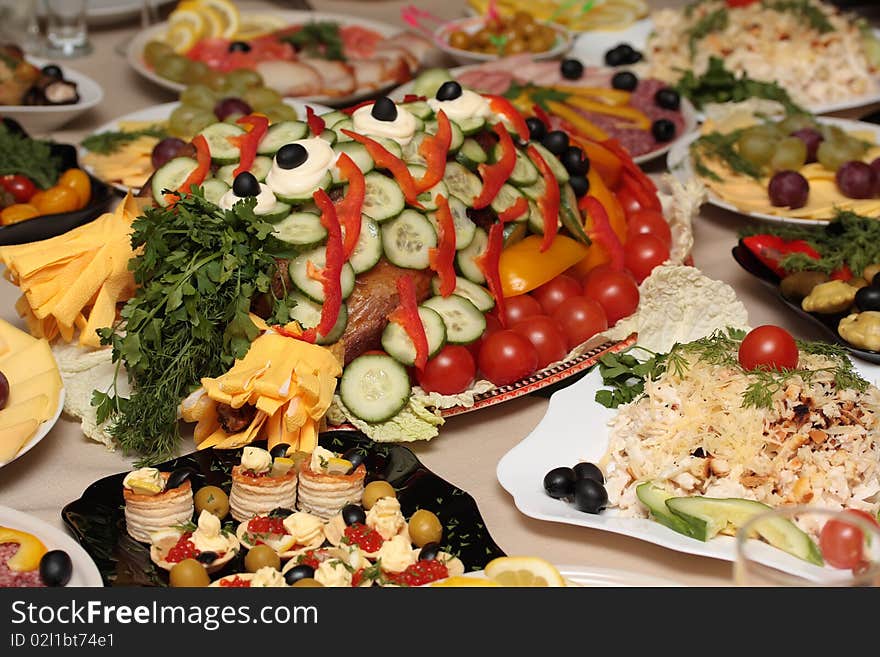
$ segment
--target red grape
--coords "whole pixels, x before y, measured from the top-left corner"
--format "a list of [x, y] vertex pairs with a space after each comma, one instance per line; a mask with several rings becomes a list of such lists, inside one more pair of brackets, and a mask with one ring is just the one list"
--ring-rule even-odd
[[186, 144], [181, 139], [170, 137], [166, 137], [158, 142], [154, 147], [151, 154], [151, 162], [154, 169], [157, 169], [178, 155], [181, 149]]
[[810, 128], [802, 128], [791, 133], [791, 136], [801, 139], [805, 144], [807, 148], [807, 156], [806, 163], [816, 162], [818, 148], [824, 139], [821, 133], [814, 129]]
[[252, 113], [252, 107], [247, 103], [239, 98], [229, 97], [220, 100], [215, 105], [213, 110], [215, 115], [219, 120], [223, 121], [231, 115], [247, 115]]
[[875, 190], [875, 194], [880, 194], [880, 156], [871, 162], [869, 166], [873, 169], [875, 176], [875, 183], [876, 181]]
[[838, 170], [835, 177], [837, 185], [843, 195], [855, 199], [867, 199], [873, 197], [876, 183], [875, 170], [869, 165], [860, 161], [851, 161], [843, 164]]
[[8, 380], [4, 374], [0, 371], [0, 409], [4, 409], [8, 401], [9, 395], [10, 390]]
[[806, 203], [809, 195], [809, 183], [800, 173], [793, 171], [781, 171], [773, 175], [769, 184], [768, 191], [772, 205], [779, 207], [788, 207], [792, 209], [802, 208]]

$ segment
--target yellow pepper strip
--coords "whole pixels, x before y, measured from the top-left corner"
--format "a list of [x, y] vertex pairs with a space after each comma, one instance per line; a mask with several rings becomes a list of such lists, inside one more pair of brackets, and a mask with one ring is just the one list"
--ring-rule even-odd
[[610, 106], [604, 103], [592, 101], [588, 99], [575, 96], [570, 96], [567, 101], [567, 103], [579, 109], [590, 112], [618, 117], [633, 124], [640, 129], [647, 130], [651, 128], [651, 121], [644, 113], [637, 109], [629, 106]]
[[[587, 177], [590, 184], [590, 194], [600, 202], [606, 211], [612, 229], [622, 244], [626, 242], [627, 228], [625, 213], [616, 197], [606, 185], [595, 167], [591, 167]], [[583, 276], [597, 266], [608, 262], [610, 258], [604, 247], [599, 244], [592, 244], [589, 248], [586, 256], [575, 265], [575, 270], [579, 275]], [[585, 222], [585, 230], [589, 233], [592, 229], [591, 221], [588, 216]]]
[[568, 122], [582, 135], [598, 141], [603, 141], [608, 139], [608, 135], [604, 131], [575, 110], [561, 102], [548, 100], [546, 104], [550, 113]]
[[563, 85], [558, 85], [551, 88], [557, 91], [576, 96], [580, 96], [602, 100], [606, 104], [617, 106], [623, 106], [628, 104], [631, 96], [630, 92], [622, 90], [602, 88]]
[[520, 295], [528, 292], [551, 280], [585, 257], [588, 250], [587, 246], [563, 235], [557, 235], [545, 251], [541, 251], [542, 237], [538, 235], [531, 235], [503, 250], [500, 257], [499, 271], [504, 297]]

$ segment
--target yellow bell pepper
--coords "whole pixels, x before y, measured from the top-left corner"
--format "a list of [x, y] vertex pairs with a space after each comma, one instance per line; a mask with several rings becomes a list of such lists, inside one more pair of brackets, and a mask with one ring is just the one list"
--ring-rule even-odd
[[624, 105], [628, 104], [631, 94], [627, 91], [613, 89], [564, 85], [559, 85], [552, 87], [555, 90], [571, 95], [581, 96], [598, 99], [609, 105]]
[[[612, 229], [622, 244], [626, 242], [627, 230], [626, 217], [623, 209], [613, 192], [607, 187], [602, 178], [598, 173], [595, 167], [591, 167], [587, 177], [590, 184], [590, 194], [600, 202], [607, 212]], [[575, 266], [575, 270], [578, 275], [583, 276], [597, 266], [608, 262], [610, 258], [603, 246], [598, 244], [591, 245], [585, 258], [578, 262]], [[591, 221], [588, 216], [585, 222], [585, 230], [588, 234], [592, 229]]]
[[575, 110], [561, 102], [548, 100], [546, 103], [548, 111], [557, 117], [569, 123], [576, 131], [584, 136], [597, 141], [604, 141], [609, 137], [604, 131]]
[[557, 235], [546, 251], [541, 252], [542, 236], [531, 235], [501, 251], [499, 271], [504, 297], [521, 295], [533, 290], [559, 275], [576, 263], [584, 259], [588, 252], [588, 246], [562, 235]]
[[637, 109], [629, 106], [619, 106], [609, 105], [603, 102], [598, 102], [585, 98], [577, 96], [572, 96], [568, 98], [567, 103], [572, 106], [586, 111], [620, 118], [643, 130], [648, 130], [651, 126], [651, 121], [644, 113]]

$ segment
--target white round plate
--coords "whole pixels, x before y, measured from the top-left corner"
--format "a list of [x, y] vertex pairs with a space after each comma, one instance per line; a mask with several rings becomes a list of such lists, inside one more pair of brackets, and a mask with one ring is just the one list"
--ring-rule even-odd
[[62, 412], [65, 399], [65, 389], [62, 387], [58, 400], [58, 407], [53, 417], [47, 420], [38, 426], [36, 433], [25, 443], [14, 457], [8, 461], [4, 462], [0, 462], [0, 469], [20, 458], [38, 444], [47, 435], [57, 422]]
[[[167, 120], [175, 109], [180, 106], [180, 101], [174, 101], [145, 108], [117, 118], [96, 129], [92, 134], [97, 134], [110, 131], [119, 131], [121, 123], [130, 122], [162, 122]], [[297, 99], [285, 98], [284, 103], [295, 108], [304, 121], [306, 114], [306, 106], [311, 107], [318, 115], [332, 111], [329, 107], [316, 103], [302, 101]], [[127, 193], [130, 189], [120, 183], [105, 182], [123, 193]], [[80, 160], [89, 151], [80, 144], [78, 150]], [[99, 178], [94, 169], [87, 165], [83, 165], [84, 169], [93, 176]], [[137, 188], [131, 188], [132, 193], [137, 193]]]
[[[693, 168], [690, 152], [690, 145], [699, 138], [700, 134], [696, 132], [674, 144], [669, 153], [667, 162], [670, 173], [680, 182], [684, 183], [697, 176]], [[819, 226], [830, 224], [830, 220], [817, 220], [773, 215], [759, 212], [748, 212], [740, 209], [734, 204], [719, 197], [709, 189], [707, 202], [723, 209], [758, 220], [777, 223]], [[828, 117], [821, 117], [821, 123], [825, 124], [836, 125], [847, 131], [872, 131], [875, 135], [876, 142], [880, 145], [880, 125], [876, 124]]]
[[[579, 587], [679, 587], [683, 584], [661, 577], [600, 567], [567, 565], [557, 565], [557, 569], [566, 580]], [[478, 579], [486, 579], [485, 573], [482, 571], [468, 572], [463, 576]]]
[[[484, 18], [480, 16], [471, 16], [446, 22], [440, 25], [434, 32], [435, 45], [461, 64], [495, 61], [501, 58], [496, 54], [474, 52], [452, 47], [449, 43], [449, 36], [453, 31], [462, 30], [471, 35], [475, 34], [484, 24]], [[553, 23], [546, 23], [557, 32], [556, 43], [553, 48], [544, 52], [533, 54], [534, 59], [541, 60], [559, 57], [567, 52], [571, 48], [572, 40], [571, 33], [564, 26]]]
[[53, 62], [60, 66], [63, 72], [64, 78], [76, 84], [80, 99], [78, 103], [65, 105], [34, 106], [20, 105], [0, 105], [0, 115], [15, 120], [32, 136], [50, 133], [101, 102], [103, 98], [103, 91], [100, 85], [92, 79], [67, 65], [66, 62], [51, 61], [46, 59], [28, 56], [27, 60], [34, 65], [40, 67]]
[[73, 566], [72, 578], [66, 587], [103, 587], [103, 582], [99, 570], [86, 551], [72, 538], [64, 532], [32, 516], [4, 506], [0, 506], [0, 525], [34, 534], [49, 550], [60, 549], [65, 551], [70, 556]]
[[[168, 29], [168, 22], [162, 22], [138, 33], [130, 43], [127, 53], [127, 60], [130, 66], [141, 75], [160, 86], [178, 92], [184, 89], [186, 85], [168, 80], [158, 75], [146, 65], [143, 59], [144, 48], [148, 42], [155, 39]], [[399, 28], [381, 22], [333, 13], [287, 10], [272, 13], [292, 24], [322, 21], [332, 21], [344, 26], [355, 25], [373, 30], [385, 37], [390, 37], [400, 32]], [[302, 96], [296, 98], [302, 101], [324, 103], [340, 106], [352, 103], [365, 97], [377, 94], [394, 85], [389, 84], [382, 87], [356, 91], [348, 96]], [[356, 65], [355, 59], [352, 65]]]

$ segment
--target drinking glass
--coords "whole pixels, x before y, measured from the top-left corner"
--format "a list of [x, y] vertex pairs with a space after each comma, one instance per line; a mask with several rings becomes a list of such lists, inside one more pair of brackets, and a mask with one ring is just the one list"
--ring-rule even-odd
[[44, 0], [46, 12], [46, 48], [49, 55], [55, 57], [77, 57], [91, 52], [91, 46], [88, 39], [87, 24], [87, 0]]
[[0, 0], [0, 37], [3, 43], [14, 43], [21, 47], [26, 53], [39, 54], [42, 48], [42, 40], [38, 20], [37, 4], [38, 0]]
[[[734, 566], [734, 580], [737, 585], [750, 587], [767, 586], [852, 587], [857, 586], [880, 587], [880, 526], [869, 516], [850, 511], [839, 511], [803, 506], [790, 506], [777, 508], [757, 515], [742, 525], [736, 536], [736, 558]], [[768, 540], [776, 544], [789, 546], [802, 556], [796, 556], [771, 545]]]

